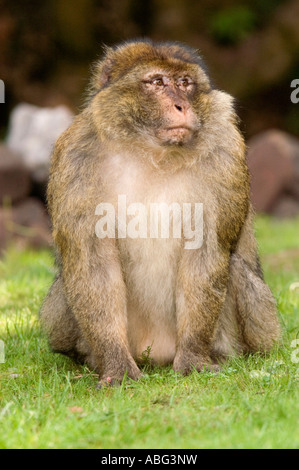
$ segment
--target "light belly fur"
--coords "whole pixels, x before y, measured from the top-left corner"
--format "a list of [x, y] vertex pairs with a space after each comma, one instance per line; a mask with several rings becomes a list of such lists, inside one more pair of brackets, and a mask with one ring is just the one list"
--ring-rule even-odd
[[121, 242], [129, 257], [124, 268], [127, 291], [127, 310], [129, 347], [134, 358], [138, 361], [146, 350], [150, 347], [150, 357], [158, 364], [167, 364], [173, 361], [176, 349], [176, 285], [178, 254], [180, 247], [180, 239], [136, 239], [132, 240], [128, 239]]

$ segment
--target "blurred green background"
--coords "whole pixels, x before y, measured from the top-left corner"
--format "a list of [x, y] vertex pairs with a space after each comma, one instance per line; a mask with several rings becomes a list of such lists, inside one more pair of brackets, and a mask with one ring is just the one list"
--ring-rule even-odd
[[299, 136], [299, 105], [293, 104], [290, 99], [292, 80], [299, 77], [299, 0], [200, 0], [75, 0], [0, 0], [0, 77], [6, 84], [6, 105], [1, 107], [0, 123], [2, 136], [5, 135], [10, 111], [18, 103], [23, 101], [41, 106], [52, 106], [63, 103], [69, 105], [76, 113], [83, 101], [82, 93], [87, 84], [90, 64], [100, 56], [103, 44], [111, 45], [127, 39], [146, 36], [156, 40], [171, 40], [183, 42], [200, 50], [207, 63], [216, 86], [234, 95], [236, 99], [245, 137], [249, 138], [254, 134], [271, 127], [279, 128]]

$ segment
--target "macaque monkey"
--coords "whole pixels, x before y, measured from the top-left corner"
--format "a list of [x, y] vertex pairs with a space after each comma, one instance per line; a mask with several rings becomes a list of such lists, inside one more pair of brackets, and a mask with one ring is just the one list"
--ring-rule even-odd
[[[172, 364], [174, 370], [185, 375], [194, 370], [218, 371], [221, 360], [233, 355], [249, 352], [268, 352], [281, 336], [274, 299], [262, 276], [253, 229], [253, 213], [249, 199], [249, 179], [244, 141], [239, 131], [232, 97], [212, 87], [205, 65], [196, 51], [176, 43], [154, 43], [148, 40], [125, 43], [113, 48], [107, 48], [104, 58], [95, 65], [86, 106], [57, 141], [52, 159], [48, 191], [48, 205], [51, 218], [59, 272], [42, 306], [41, 321], [54, 351], [66, 354], [86, 363], [98, 372], [100, 381], [121, 381], [125, 375], [135, 380], [141, 376], [139, 366], [143, 352], [147, 350], [155, 364]], [[152, 235], [150, 223], [138, 232], [141, 223], [156, 203], [169, 207], [170, 226], [169, 236]], [[202, 210], [202, 239], [200, 245], [187, 247], [186, 243], [198, 225], [195, 219], [196, 207], [200, 202]], [[141, 213], [128, 211], [126, 220], [120, 212], [120, 197]], [[174, 208], [185, 208], [184, 204], [191, 204], [191, 209], [182, 222]], [[129, 224], [134, 225], [133, 236], [129, 235]], [[128, 230], [118, 223], [125, 219]], [[189, 224], [189, 232], [183, 229]]]

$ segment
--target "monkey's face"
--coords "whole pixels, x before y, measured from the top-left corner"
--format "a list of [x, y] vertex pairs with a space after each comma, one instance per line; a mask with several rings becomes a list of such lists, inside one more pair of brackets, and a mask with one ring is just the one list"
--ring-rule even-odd
[[181, 145], [190, 143], [196, 134], [200, 126], [200, 120], [191, 104], [196, 93], [197, 85], [194, 75], [185, 70], [174, 73], [176, 71], [154, 68], [143, 75], [141, 79], [141, 85], [139, 88], [140, 101], [143, 105], [148, 107], [148, 121], [147, 134], [152, 135], [163, 144], [170, 145], [172, 144]]
[[207, 95], [211, 90], [209, 79], [203, 69], [201, 60], [197, 53], [182, 46], [174, 44], [166, 44], [155, 46], [151, 42], [129, 43], [115, 50], [109, 50], [104, 60], [98, 64], [94, 78], [94, 86], [95, 95], [92, 102], [93, 113], [98, 131], [102, 138], [108, 141], [129, 142], [130, 146], [134, 145], [151, 144], [165, 147], [182, 146], [192, 147], [198, 136], [207, 111]]

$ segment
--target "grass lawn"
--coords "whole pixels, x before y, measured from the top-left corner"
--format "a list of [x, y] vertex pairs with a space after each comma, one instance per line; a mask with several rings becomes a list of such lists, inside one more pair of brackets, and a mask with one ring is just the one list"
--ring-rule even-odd
[[0, 263], [0, 338], [4, 343], [5, 362], [0, 363], [0, 448], [58, 448], [147, 449], [254, 448], [299, 448], [299, 340], [297, 348], [292, 343], [299, 335], [299, 283], [299, 250], [299, 220], [282, 222], [259, 217], [255, 225], [265, 277], [276, 298], [284, 333], [283, 344], [267, 357], [254, 356], [234, 359], [228, 362], [219, 374], [204, 373], [183, 377], [174, 373], [170, 367], [145, 369], [143, 378], [138, 382], [127, 381], [117, 388], [96, 389], [97, 378], [87, 367], [75, 365], [70, 359], [50, 352], [46, 340], [39, 327], [38, 314], [41, 303], [54, 275], [52, 255], [46, 251], [40, 252], [9, 250]]

